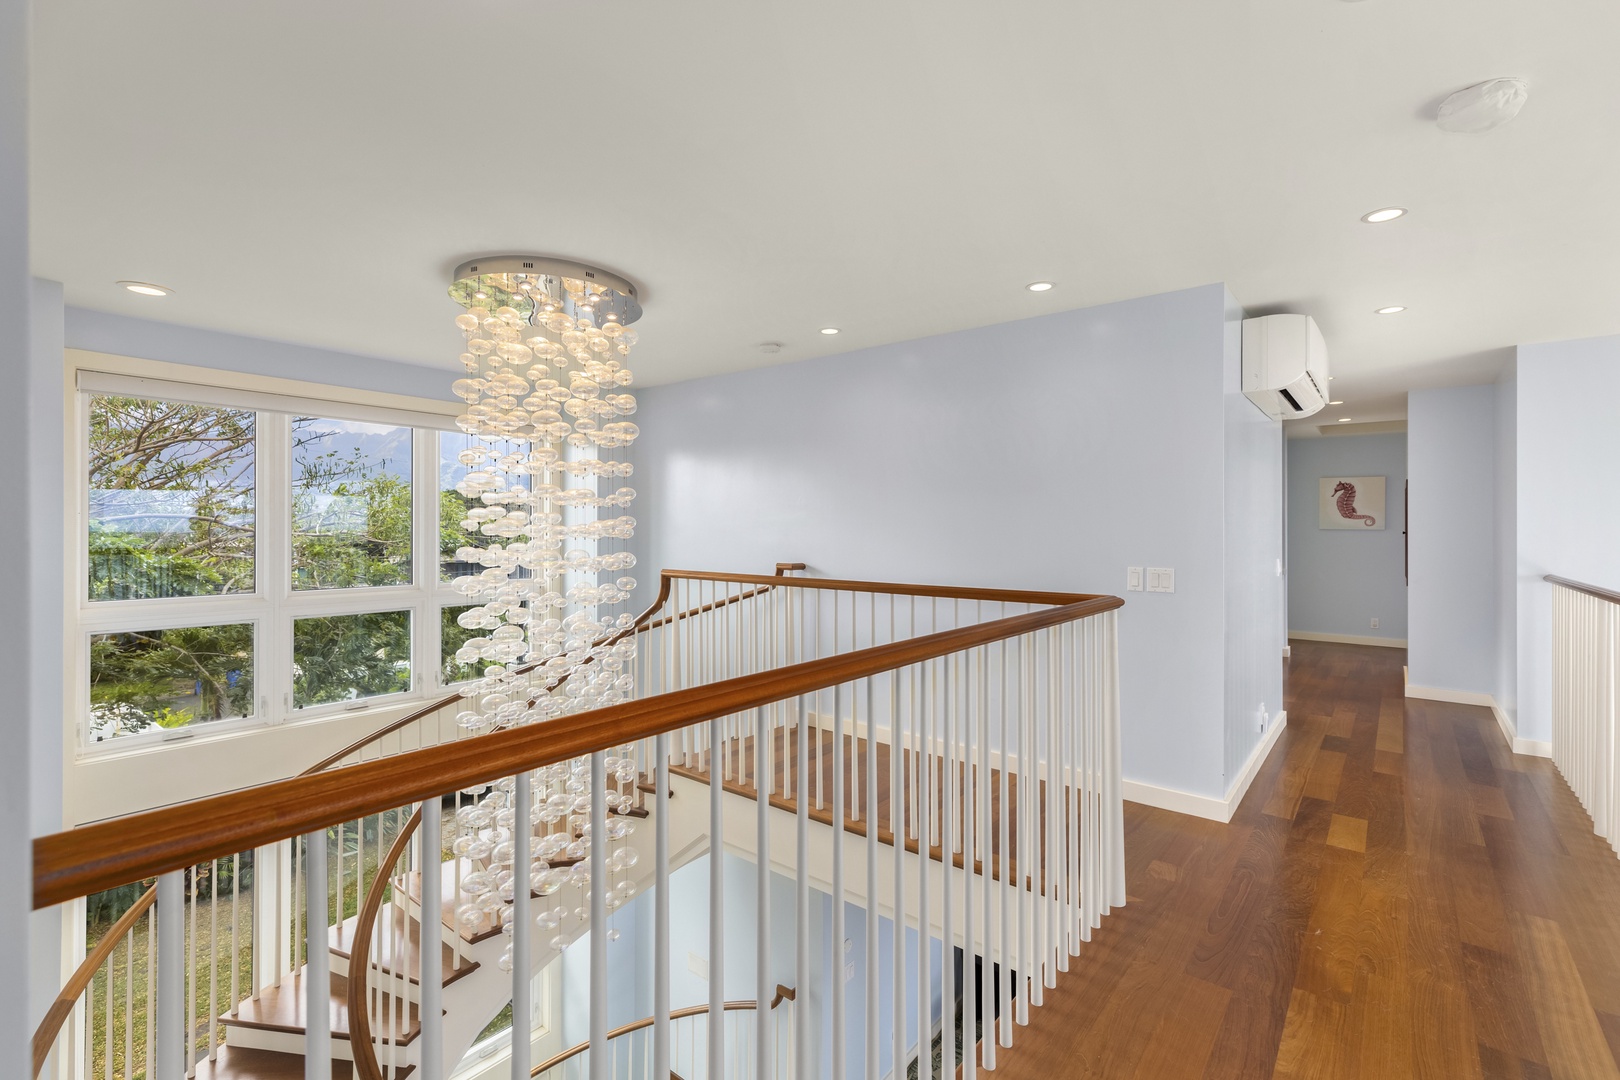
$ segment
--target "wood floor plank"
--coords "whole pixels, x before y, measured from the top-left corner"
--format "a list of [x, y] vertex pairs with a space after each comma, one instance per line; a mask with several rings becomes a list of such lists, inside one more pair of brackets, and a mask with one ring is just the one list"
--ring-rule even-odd
[[1544, 1036], [1549, 1068], [1558, 1080], [1620, 1080], [1620, 1072], [1599, 1019], [1586, 994], [1575, 961], [1557, 923], [1531, 915], [1516, 921], [1515, 937], [1527, 962], [1531, 1001]]

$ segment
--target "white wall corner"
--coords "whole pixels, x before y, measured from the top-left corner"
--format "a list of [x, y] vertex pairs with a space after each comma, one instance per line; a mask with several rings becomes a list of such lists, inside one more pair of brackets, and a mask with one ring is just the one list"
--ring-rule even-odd
[[1126, 779], [1122, 781], [1123, 796], [1126, 800], [1157, 808], [1225, 823], [1229, 823], [1256, 776], [1287, 725], [1287, 712], [1280, 710], [1264, 735], [1254, 748], [1240, 773], [1235, 777], [1223, 798], [1216, 798]]

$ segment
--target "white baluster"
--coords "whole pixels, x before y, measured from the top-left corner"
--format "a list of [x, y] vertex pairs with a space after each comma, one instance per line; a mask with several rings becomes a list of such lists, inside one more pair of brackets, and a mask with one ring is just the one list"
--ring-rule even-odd
[[[901, 714], [901, 669], [888, 672], [890, 688], [890, 710], [889, 814], [893, 865], [891, 907], [893, 919], [891, 970], [891, 1071], [896, 1077], [905, 1066], [906, 1039], [905, 1022], [905, 1006], [906, 990], [904, 950], [906, 924], [904, 866], [907, 803], [905, 792]], [[890, 626], [892, 639], [894, 616], [893, 598], [891, 594]]]
[[670, 738], [668, 734], [658, 734], [654, 741], [655, 775], [654, 811], [655, 859], [654, 938], [653, 1075], [661, 1080], [667, 1080], [671, 1072], [670, 989], [669, 865], [669, 772]]
[[[796, 786], [795, 806], [796, 826], [795, 875], [796, 883], [796, 962], [795, 971], [796, 985], [807, 990], [811, 986], [810, 971], [810, 927], [809, 923], [810, 889], [808, 874], [808, 831], [809, 789], [801, 776]], [[811, 1035], [808, 1026], [810, 1009], [795, 1009], [796, 1075], [810, 1076], [809, 1052]], [[804, 696], [795, 697], [797, 748], [796, 763], [798, 773], [803, 773], [809, 758]]]
[[[532, 773], [523, 769], [514, 778], [512, 797], [513, 818], [511, 831], [513, 860], [512, 953], [512, 1024], [510, 1062], [512, 1080], [528, 1080], [532, 1065], [531, 939], [534, 928], [530, 876], [533, 829], [530, 810], [533, 804]], [[592, 852], [602, 836], [595, 813], [595, 800], [603, 797], [604, 782], [595, 770], [593, 757], [592, 784]], [[590, 925], [592, 953], [605, 932], [604, 922], [593, 919]], [[592, 894], [601, 894], [603, 879], [594, 876], [597, 866], [592, 858]], [[593, 963], [592, 1005], [596, 990]]]
[[1003, 640], [997, 642], [999, 669], [998, 745], [1000, 753], [999, 784], [999, 871], [1000, 913], [1001, 1045], [1009, 1048], [1012, 1044], [1012, 1029], [1014, 1012], [1012, 995], [1013, 989], [1011, 920], [1011, 909], [1015, 896], [1010, 879], [1011, 850], [1010, 753], [1008, 716], [1009, 695], [1007, 653], [1008, 643]]
[[164, 1080], [182, 1075], [186, 1071], [187, 1013], [185, 998], [185, 898], [184, 871], [172, 871], [159, 877], [156, 903], [157, 927], [157, 975], [155, 1076]]
[[[441, 943], [442, 881], [442, 804], [440, 798], [432, 797], [422, 802], [420, 830], [422, 857], [419, 861], [421, 888], [421, 916], [418, 929], [420, 960], [419, 964], [421, 1043], [420, 1074], [423, 1080], [442, 1080], [444, 1067], [442, 1004], [443, 972], [443, 948]], [[528, 955], [517, 951], [514, 934], [514, 958], [521, 957], [526, 966]]]
[[[769, 1009], [773, 991], [770, 960], [770, 882], [768, 778], [771, 772], [768, 718], [764, 708], [755, 709], [753, 785], [756, 797], [756, 1014], [763, 1017]], [[761, 1027], [756, 1047], [755, 1066], [758, 1077], [770, 1077], [771, 1043], [768, 1031]]]
[[[869, 677], [865, 682], [867, 727], [864, 761], [866, 777], [866, 888], [865, 949], [866, 1007], [864, 1040], [866, 1076], [879, 1076], [879, 973], [881, 960], [878, 955], [879, 919], [877, 899], [878, 838], [880, 819], [877, 803], [877, 725], [874, 705], [875, 679]], [[875, 644], [875, 597], [872, 603], [873, 631], [871, 639]], [[897, 932], [902, 921], [896, 918]]]
[[[843, 946], [846, 939], [845, 886], [843, 848], [845, 805], [845, 781], [843, 731], [843, 709], [844, 685], [833, 688], [832, 745], [832, 850], [833, 964], [837, 971], [832, 976], [832, 1080], [844, 1080], [847, 1046], [847, 990], [844, 972]], [[835, 593], [835, 653], [837, 648], [836, 633], [837, 610]]]
[[330, 1002], [331, 992], [328, 939], [329, 916], [326, 833], [323, 827], [307, 835], [306, 842], [307, 853], [305, 942], [306, 962], [304, 977], [306, 1027], [304, 1045], [305, 1080], [331, 1080]]
[[[589, 1035], [593, 1049], [605, 1047], [607, 1042], [608, 967], [607, 962], [608, 927], [607, 914], [608, 873], [606, 867], [607, 825], [605, 753], [598, 751], [590, 755], [591, 799], [591, 831], [589, 847], [590, 882], [590, 996]], [[591, 1080], [607, 1080], [609, 1064], [605, 1053], [592, 1053], [590, 1070]]]
[[724, 1038], [724, 853], [723, 786], [720, 781], [719, 760], [723, 751], [721, 723], [718, 719], [710, 722], [710, 769], [709, 871], [710, 875], [708, 965], [709, 984], [708, 1045], [708, 1074], [711, 1080], [724, 1080]]

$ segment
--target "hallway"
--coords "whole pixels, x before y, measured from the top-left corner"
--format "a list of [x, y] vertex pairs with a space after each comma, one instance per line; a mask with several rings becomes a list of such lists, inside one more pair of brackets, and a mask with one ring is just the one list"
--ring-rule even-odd
[[1548, 760], [1510, 754], [1488, 709], [1403, 698], [1403, 650], [1295, 641], [1287, 686], [1289, 726], [1229, 826], [1126, 804], [1127, 907], [1115, 912], [1023, 1030], [996, 1074], [1005, 1077], [1193, 1078], [1620, 1078], [1620, 859], [1591, 833], [1591, 822]]

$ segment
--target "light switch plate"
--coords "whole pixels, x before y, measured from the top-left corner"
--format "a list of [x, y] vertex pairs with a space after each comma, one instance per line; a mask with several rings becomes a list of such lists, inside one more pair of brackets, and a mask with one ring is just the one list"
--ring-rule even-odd
[[1147, 567], [1146, 572], [1146, 592], [1173, 593], [1175, 589], [1175, 572], [1173, 568], [1163, 568]]
[[1133, 591], [1138, 592], [1143, 591], [1143, 568], [1136, 566], [1127, 567], [1127, 583], [1126, 587], [1127, 591]]
[[689, 950], [688, 957], [688, 968], [690, 973], [703, 981], [707, 981], [709, 977], [709, 967], [707, 959]]

